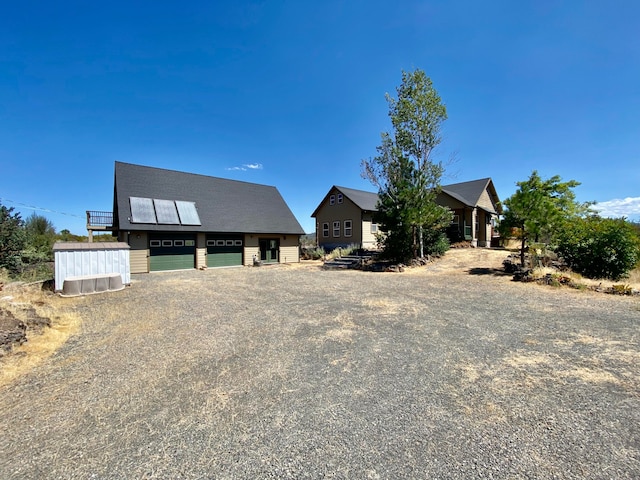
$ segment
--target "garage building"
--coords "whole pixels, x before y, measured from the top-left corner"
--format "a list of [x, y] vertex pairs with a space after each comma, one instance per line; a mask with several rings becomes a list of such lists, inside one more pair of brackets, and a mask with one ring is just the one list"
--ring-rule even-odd
[[153, 271], [252, 265], [257, 258], [263, 263], [298, 263], [300, 238], [304, 231], [276, 187], [126, 163], [115, 162], [115, 174], [113, 224], [112, 228], [119, 241], [127, 243], [130, 247], [131, 273], [143, 273]]

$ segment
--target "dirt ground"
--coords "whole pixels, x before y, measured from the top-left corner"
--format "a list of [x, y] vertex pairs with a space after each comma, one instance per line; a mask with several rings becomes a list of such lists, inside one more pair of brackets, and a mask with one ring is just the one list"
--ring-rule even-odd
[[68, 308], [83, 319], [82, 329], [37, 368], [0, 388], [3, 434], [0, 438], [0, 478], [155, 478], [638, 478], [640, 474], [640, 334], [640, 299], [513, 282], [499, 270], [505, 252], [481, 249], [453, 251], [425, 268], [396, 273], [322, 270], [317, 263], [135, 275], [132, 286], [121, 292], [64, 300]]

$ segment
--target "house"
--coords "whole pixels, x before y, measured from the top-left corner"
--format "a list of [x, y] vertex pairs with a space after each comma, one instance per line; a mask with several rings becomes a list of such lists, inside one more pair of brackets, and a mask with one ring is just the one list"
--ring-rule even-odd
[[338, 247], [344, 247], [350, 245], [356, 245], [360, 248], [367, 249], [377, 249], [376, 235], [379, 226], [373, 221], [373, 216], [377, 210], [378, 194], [334, 185], [311, 215], [316, 221], [316, 229], [317, 245], [327, 250], [332, 250]]
[[[259, 259], [264, 263], [299, 263], [299, 243], [304, 231], [278, 191], [275, 187], [145, 166], [115, 162], [114, 204], [111, 229], [120, 241], [130, 245], [131, 273], [141, 273], [153, 271], [248, 265]], [[87, 212], [89, 229], [94, 228], [91, 218], [100, 218], [100, 212]]]
[[[337, 186], [333, 186], [310, 216], [316, 219], [316, 232], [318, 245], [328, 250], [355, 244], [360, 248], [367, 249], [377, 248], [376, 237], [378, 226], [373, 219], [377, 210], [378, 194], [370, 192]], [[436, 198], [436, 202], [440, 205], [448, 207], [453, 211], [453, 219], [449, 232], [451, 236], [470, 241], [473, 246], [487, 247], [491, 245], [494, 223], [502, 210], [493, 182], [489, 177], [477, 180], [442, 186], [441, 191]]]

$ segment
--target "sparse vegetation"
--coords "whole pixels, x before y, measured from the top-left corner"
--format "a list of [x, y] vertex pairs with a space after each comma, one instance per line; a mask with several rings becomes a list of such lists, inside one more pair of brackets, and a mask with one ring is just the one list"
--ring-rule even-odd
[[[18, 213], [13, 213], [14, 208], [8, 208], [0, 204], [0, 271], [5, 270], [0, 275], [6, 277], [5, 283], [12, 281], [34, 282], [53, 278], [54, 273], [52, 247], [56, 241], [87, 242], [87, 237], [72, 234], [66, 229], [57, 234], [52, 222], [45, 217], [34, 213], [24, 221]], [[118, 240], [110, 234], [98, 234], [93, 237], [94, 242], [111, 242]]]

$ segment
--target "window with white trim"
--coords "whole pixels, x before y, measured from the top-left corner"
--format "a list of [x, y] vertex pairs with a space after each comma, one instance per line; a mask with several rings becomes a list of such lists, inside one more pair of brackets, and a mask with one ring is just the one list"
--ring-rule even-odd
[[184, 245], [184, 240], [174, 240], [173, 242], [173, 246], [176, 247], [183, 247]]
[[162, 240], [162, 247], [172, 247], [173, 245], [173, 241], [171, 240]]
[[460, 219], [459, 215], [455, 214], [457, 215], [453, 215], [451, 223], [455, 225], [459, 225], [459, 219]]
[[330, 198], [330, 205], [334, 205], [335, 203], [335, 195], [331, 195]]
[[378, 224], [374, 223], [371, 223], [371, 227], [370, 230], [372, 234], [374, 234], [378, 232]]
[[333, 224], [333, 237], [339, 237], [340, 235], [340, 221], [334, 221]]
[[322, 227], [323, 237], [325, 238], [329, 237], [329, 224], [327, 221], [325, 224], [324, 222]]
[[150, 240], [150, 247], [160, 247], [161, 245], [161, 241], [159, 240]]
[[344, 236], [347, 237], [351, 237], [352, 235], [352, 220], [345, 220], [344, 223]]
[[337, 196], [337, 202], [338, 204], [342, 204], [343, 202], [343, 194], [341, 193], [340, 192]]

